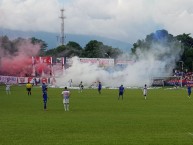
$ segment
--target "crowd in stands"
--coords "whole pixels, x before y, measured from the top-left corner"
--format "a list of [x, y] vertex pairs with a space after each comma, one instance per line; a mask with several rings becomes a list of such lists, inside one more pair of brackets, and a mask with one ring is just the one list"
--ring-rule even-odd
[[190, 72], [186, 70], [184, 71], [175, 70], [173, 76], [182, 76], [182, 79], [189, 80], [193, 80], [193, 72]]

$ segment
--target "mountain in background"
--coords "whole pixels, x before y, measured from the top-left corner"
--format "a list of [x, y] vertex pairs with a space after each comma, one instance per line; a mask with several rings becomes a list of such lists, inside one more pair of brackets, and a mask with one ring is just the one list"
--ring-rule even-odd
[[[47, 45], [48, 43], [48, 49], [50, 49], [55, 48], [60, 45], [60, 41], [59, 34], [55, 33], [43, 32], [22, 31], [13, 30], [5, 29], [1, 29], [0, 27], [0, 36], [7, 36], [11, 39], [15, 39], [19, 37], [24, 38], [28, 38], [35, 37], [35, 38], [43, 40]], [[132, 46], [130, 43], [125, 42], [117, 40], [107, 38], [98, 36], [86, 35], [80, 35], [70, 34], [66, 34], [65, 37], [65, 43], [68, 43], [69, 41], [73, 41], [79, 44], [84, 48], [88, 42], [92, 40], [96, 40], [101, 42], [105, 45], [111, 46], [114, 48], [118, 48], [129, 53]]]

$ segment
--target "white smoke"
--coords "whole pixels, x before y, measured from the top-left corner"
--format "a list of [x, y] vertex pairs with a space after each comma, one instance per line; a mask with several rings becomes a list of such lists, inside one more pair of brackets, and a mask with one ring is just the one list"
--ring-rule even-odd
[[68, 81], [72, 79], [72, 81], [74, 86], [78, 86], [78, 84], [82, 81], [84, 85], [88, 86], [97, 81], [101, 81], [106, 79], [104, 78], [109, 75], [109, 73], [96, 65], [97, 64], [83, 63], [79, 62], [78, 57], [73, 57], [72, 60], [72, 66], [65, 70], [62, 76], [57, 79], [57, 86], [63, 86], [68, 84]]
[[[82, 81], [85, 86], [89, 86], [94, 83], [92, 82], [96, 82], [100, 81], [103, 85], [103, 86], [110, 87], [117, 87], [121, 85], [122, 83], [124, 86], [133, 87], [140, 87], [145, 85], [143, 84], [151, 85], [151, 80], [153, 77], [170, 76], [172, 75], [173, 69], [175, 66], [175, 62], [179, 61], [179, 57], [181, 54], [181, 48], [177, 45], [170, 47], [164, 47], [160, 45], [155, 45], [155, 44], [147, 51], [143, 51], [137, 50], [138, 57], [139, 59], [134, 63], [129, 65], [123, 70], [115, 70], [111, 72], [107, 71], [100, 67], [94, 64], [82, 63], [78, 61], [77, 57], [72, 58], [73, 62], [72, 66], [65, 70], [63, 76], [59, 77], [57, 80], [57, 84], [58, 86], [62, 86], [67, 85], [68, 82], [71, 78], [74, 86], [78, 86], [78, 84]], [[131, 57], [130, 57], [129, 59], [136, 59]]]

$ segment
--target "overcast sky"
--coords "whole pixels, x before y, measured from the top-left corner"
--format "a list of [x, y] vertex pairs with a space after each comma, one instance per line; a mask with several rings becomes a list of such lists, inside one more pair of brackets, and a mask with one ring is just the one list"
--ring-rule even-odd
[[176, 35], [184, 33], [193, 33], [193, 0], [0, 0], [0, 28], [6, 28], [16, 30], [31, 31], [43, 31], [60, 33], [61, 20], [59, 19], [61, 7], [65, 9], [65, 33], [76, 34], [86, 34], [106, 37], [133, 43], [140, 39], [144, 39], [146, 35], [161, 29], [167, 29], [171, 34]]

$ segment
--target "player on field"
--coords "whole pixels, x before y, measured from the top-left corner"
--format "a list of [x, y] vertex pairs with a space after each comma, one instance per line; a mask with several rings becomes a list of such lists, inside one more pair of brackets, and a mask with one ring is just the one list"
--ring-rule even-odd
[[147, 86], [146, 83], [143, 89], [143, 94], [146, 100], [147, 94]]
[[82, 81], [81, 81], [79, 85], [79, 92], [82, 92], [84, 87]]
[[187, 88], [188, 96], [190, 99], [191, 93], [191, 85], [187, 85]]
[[45, 88], [43, 92], [43, 100], [44, 106], [44, 110], [47, 110], [47, 103], [48, 97], [47, 92], [47, 88]]
[[42, 87], [42, 92], [43, 92], [47, 90], [47, 84], [46, 86], [45, 82], [43, 82]]
[[71, 79], [67, 82], [69, 83], [69, 87], [72, 87], [73, 81], [72, 83], [72, 79]]
[[123, 100], [124, 88], [122, 84], [119, 88], [119, 92], [118, 101], [120, 98], [120, 96], [122, 96], [122, 100]]
[[102, 85], [100, 81], [98, 85], [98, 91], [100, 95], [101, 93]]
[[31, 95], [32, 84], [29, 82], [26, 84], [26, 89], [28, 93], [28, 96]]
[[66, 86], [64, 89], [64, 92], [63, 90], [61, 94], [63, 98], [63, 102], [65, 111], [69, 111], [69, 104], [70, 92], [67, 88]]
[[11, 94], [11, 90], [10, 89], [11, 85], [9, 84], [5, 84], [6, 86], [6, 94]]
[[178, 82], [176, 82], [178, 81], [174, 82], [174, 86], [177, 90], [178, 86]]

